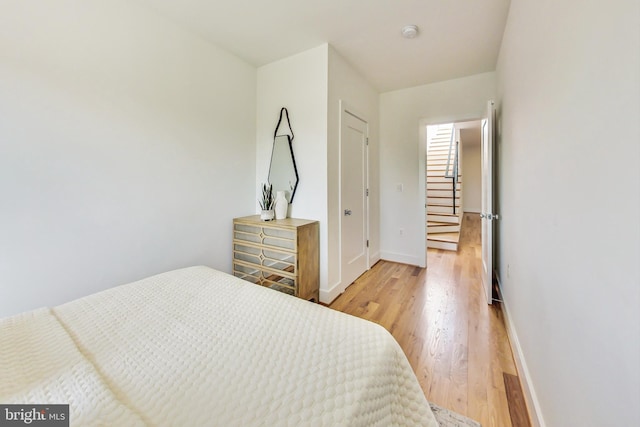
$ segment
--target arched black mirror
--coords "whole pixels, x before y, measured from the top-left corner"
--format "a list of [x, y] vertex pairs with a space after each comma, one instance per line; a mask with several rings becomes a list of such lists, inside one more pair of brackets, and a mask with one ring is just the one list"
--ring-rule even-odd
[[277, 191], [284, 191], [288, 202], [292, 203], [298, 183], [298, 174], [292, 147], [291, 139], [290, 135], [277, 135], [274, 138], [271, 160], [269, 171], [268, 181], [272, 185], [273, 193], [277, 194]]

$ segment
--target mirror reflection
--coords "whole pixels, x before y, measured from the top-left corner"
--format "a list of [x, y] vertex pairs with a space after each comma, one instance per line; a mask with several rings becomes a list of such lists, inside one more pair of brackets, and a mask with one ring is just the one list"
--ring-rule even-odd
[[288, 135], [275, 136], [274, 140], [271, 160], [268, 179], [272, 185], [274, 195], [278, 191], [284, 191], [288, 202], [292, 204], [298, 182], [298, 175], [290, 138]]

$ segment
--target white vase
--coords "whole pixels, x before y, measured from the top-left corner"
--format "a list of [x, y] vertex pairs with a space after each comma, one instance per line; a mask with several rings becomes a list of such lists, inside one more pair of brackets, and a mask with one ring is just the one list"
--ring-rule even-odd
[[272, 209], [268, 210], [262, 210], [260, 218], [264, 221], [269, 221], [274, 219], [274, 210]]
[[288, 206], [288, 202], [285, 196], [285, 191], [277, 191], [275, 201], [275, 219], [285, 219], [287, 216]]

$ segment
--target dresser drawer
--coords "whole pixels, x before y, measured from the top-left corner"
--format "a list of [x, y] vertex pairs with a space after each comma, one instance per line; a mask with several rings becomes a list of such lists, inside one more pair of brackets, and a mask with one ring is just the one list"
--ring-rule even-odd
[[296, 253], [286, 252], [268, 247], [255, 246], [241, 241], [234, 241], [234, 261], [238, 261], [255, 265], [258, 268], [266, 268], [275, 272], [282, 271], [286, 271], [292, 275], [296, 275]]
[[297, 288], [295, 282], [295, 278], [281, 274], [272, 273], [263, 269], [256, 268], [256, 266], [235, 262], [234, 261], [233, 272], [235, 276], [247, 281], [292, 295], [299, 296], [296, 292]]
[[296, 241], [296, 234], [295, 230], [287, 230], [277, 229], [265, 226], [254, 226], [243, 224], [234, 224], [234, 240], [254, 243], [258, 245], [287, 251], [296, 252], [297, 248]]

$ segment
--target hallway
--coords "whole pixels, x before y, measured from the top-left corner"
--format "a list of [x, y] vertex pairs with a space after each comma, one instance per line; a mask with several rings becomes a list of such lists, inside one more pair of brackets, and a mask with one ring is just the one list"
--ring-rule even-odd
[[380, 324], [392, 333], [405, 352], [429, 401], [479, 421], [483, 427], [512, 427], [505, 387], [504, 373], [509, 378], [517, 374], [501, 310], [496, 306], [487, 306], [480, 278], [481, 265], [480, 222], [479, 214], [465, 214], [458, 253], [428, 248], [428, 269], [384, 261], [379, 262], [350, 286], [330, 307]]

